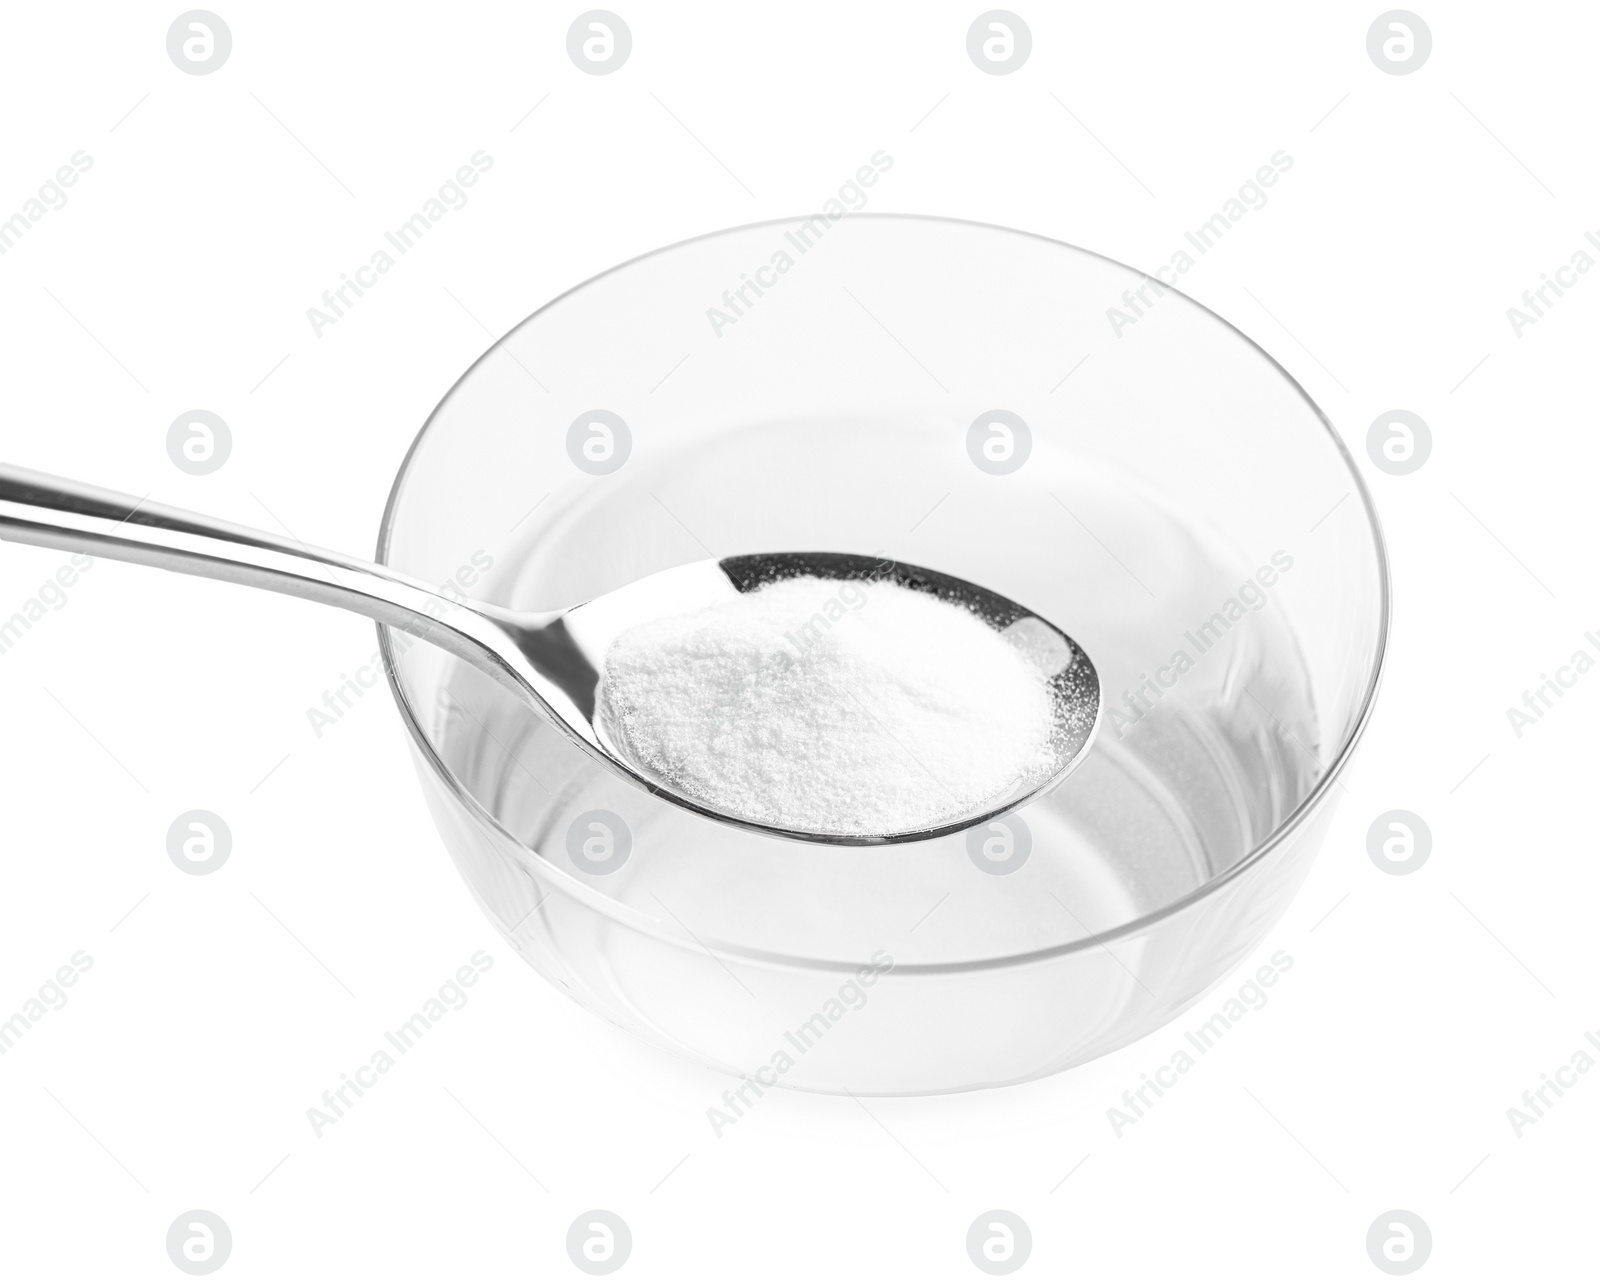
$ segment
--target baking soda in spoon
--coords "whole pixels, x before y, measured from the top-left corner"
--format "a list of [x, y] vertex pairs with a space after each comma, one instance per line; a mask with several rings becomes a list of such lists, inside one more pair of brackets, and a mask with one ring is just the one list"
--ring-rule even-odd
[[605, 656], [599, 695], [600, 716], [626, 758], [673, 788], [721, 812], [788, 829], [835, 834], [883, 835], [917, 831], [965, 814], [1051, 771], [1054, 710], [1045, 669], [972, 611], [901, 585], [802, 576], [770, 583], [733, 601], [635, 626], [618, 636]]

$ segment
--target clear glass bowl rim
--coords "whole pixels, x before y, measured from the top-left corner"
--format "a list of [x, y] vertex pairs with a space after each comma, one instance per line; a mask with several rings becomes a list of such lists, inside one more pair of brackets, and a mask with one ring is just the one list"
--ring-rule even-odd
[[[1357, 717], [1350, 731], [1307, 795], [1278, 827], [1235, 864], [1177, 899], [1111, 929], [1027, 952], [965, 961], [895, 965], [896, 974], [939, 974], [1021, 966], [1094, 948], [1141, 933], [1215, 896], [1293, 837], [1316, 810], [1351, 757], [1370, 720], [1386, 664], [1392, 612], [1392, 583], [1387, 546], [1372, 496], [1352, 456], [1324, 411], [1281, 363], [1230, 321], [1177, 288], [1168, 287], [1258, 352], [1316, 415], [1344, 464], [1360, 502], [1377, 559], [1379, 615], [1375, 652]], [[399, 682], [390, 628], [379, 624], [376, 629], [389, 686], [411, 740], [438, 781], [473, 818], [512, 845], [526, 863], [583, 900], [596, 911], [657, 937], [670, 938], [654, 923], [588, 885], [577, 882], [506, 829], [457, 778], [426, 734]], [[645, 260], [706, 240], [765, 227], [789, 226], [804, 221], [805, 215], [755, 221], [703, 233], [640, 254], [593, 275], [550, 299], [495, 340], [444, 393], [411, 443], [396, 474], [380, 524], [375, 560], [385, 566], [399, 503], [415, 457], [453, 393], [514, 333], [587, 286]], [[1140, 276], [1148, 275], [1111, 257], [1056, 238], [982, 221], [915, 213], [863, 212], [847, 214], [844, 219], [937, 223], [1026, 238], [1091, 257]], [[771, 953], [746, 945], [718, 943], [719, 954], [832, 973], [853, 971], [869, 963], [810, 959]]]

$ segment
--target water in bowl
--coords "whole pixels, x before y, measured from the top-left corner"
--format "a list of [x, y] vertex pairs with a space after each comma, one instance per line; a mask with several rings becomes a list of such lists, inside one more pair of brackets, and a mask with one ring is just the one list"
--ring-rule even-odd
[[[755, 550], [838, 549], [896, 557], [986, 584], [1059, 623], [1087, 649], [1101, 673], [1105, 703], [1099, 737], [1081, 766], [1060, 786], [1006, 820], [937, 841], [872, 849], [839, 849], [761, 837], [729, 826], [715, 836], [595, 762], [483, 677], [460, 665], [442, 686], [429, 733], [460, 781], [520, 842], [603, 897], [721, 952], [800, 961], [860, 961], [885, 950], [904, 968], [1022, 957], [1109, 931], [1178, 900], [1243, 859], [1292, 813], [1320, 775], [1325, 756], [1304, 661], [1278, 594], [1295, 573], [1294, 551], [1227, 549], [1205, 522], [1170, 505], [1131, 476], [1096, 461], [1041, 451], [1028, 477], [989, 478], [941, 461], [920, 479], [902, 445], [890, 451], [905, 506], [885, 506], [884, 488], [836, 471], [826, 452], [778, 460], [750, 433], [633, 466], [630, 479], [577, 482], [548, 499], [496, 559], [484, 596], [525, 608], [578, 600], [674, 562]], [[595, 818], [620, 820], [627, 857], [616, 866], [584, 856], [607, 851]], [[747, 481], [765, 477], [792, 483], [765, 492]]]

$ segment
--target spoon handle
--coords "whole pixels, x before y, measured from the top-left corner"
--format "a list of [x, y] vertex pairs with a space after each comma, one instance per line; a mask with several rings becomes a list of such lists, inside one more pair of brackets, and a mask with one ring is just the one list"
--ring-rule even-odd
[[[102, 488], [0, 462], [0, 539], [97, 556], [247, 585], [344, 608], [425, 639], [502, 678], [521, 670], [519, 650], [508, 646], [502, 626], [480, 604], [464, 605], [417, 579], [378, 564], [302, 544], [298, 541]], [[527, 679], [519, 674], [517, 686], [526, 687]]]

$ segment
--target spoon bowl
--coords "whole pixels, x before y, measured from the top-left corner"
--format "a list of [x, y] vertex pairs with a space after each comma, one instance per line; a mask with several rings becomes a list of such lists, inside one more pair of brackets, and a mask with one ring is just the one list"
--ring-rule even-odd
[[[707, 559], [668, 568], [566, 609], [544, 612], [515, 611], [480, 601], [444, 600], [434, 588], [390, 568], [165, 505], [0, 463], [0, 538], [246, 584], [345, 608], [430, 641], [476, 666], [515, 691], [594, 757], [678, 806], [736, 826], [808, 842], [843, 845], [893, 844], [930, 839], [982, 823], [1055, 786], [1082, 760], [1098, 726], [1101, 694], [1097, 672], [1084, 650], [1056, 626], [993, 591], [930, 569], [847, 553], [766, 553]], [[723, 812], [695, 799], [629, 760], [597, 712], [606, 653], [622, 632], [663, 617], [724, 602], [795, 576], [894, 583], [970, 610], [1032, 660], [1049, 689], [1053, 712], [1049, 769], [967, 812], [921, 829], [882, 835], [795, 830]]]
[[1053, 713], [1049, 770], [1014, 785], [974, 809], [913, 830], [883, 834], [811, 831], [782, 827], [705, 806], [630, 760], [594, 706], [599, 677], [579, 679], [574, 702], [589, 722], [581, 734], [652, 791], [684, 807], [734, 825], [811, 842], [845, 845], [894, 844], [925, 840], [963, 830], [1015, 808], [1062, 781], [1083, 758], [1098, 728], [1101, 691], [1097, 672], [1086, 652], [1058, 627], [1011, 600], [985, 588], [938, 571], [869, 556], [834, 552], [783, 552], [734, 556], [682, 565], [643, 578], [572, 609], [563, 618], [568, 636], [593, 670], [600, 671], [611, 642], [626, 628], [669, 614], [725, 602], [778, 581], [806, 575], [826, 580], [892, 583], [969, 610], [1031, 659], [1048, 687]]

